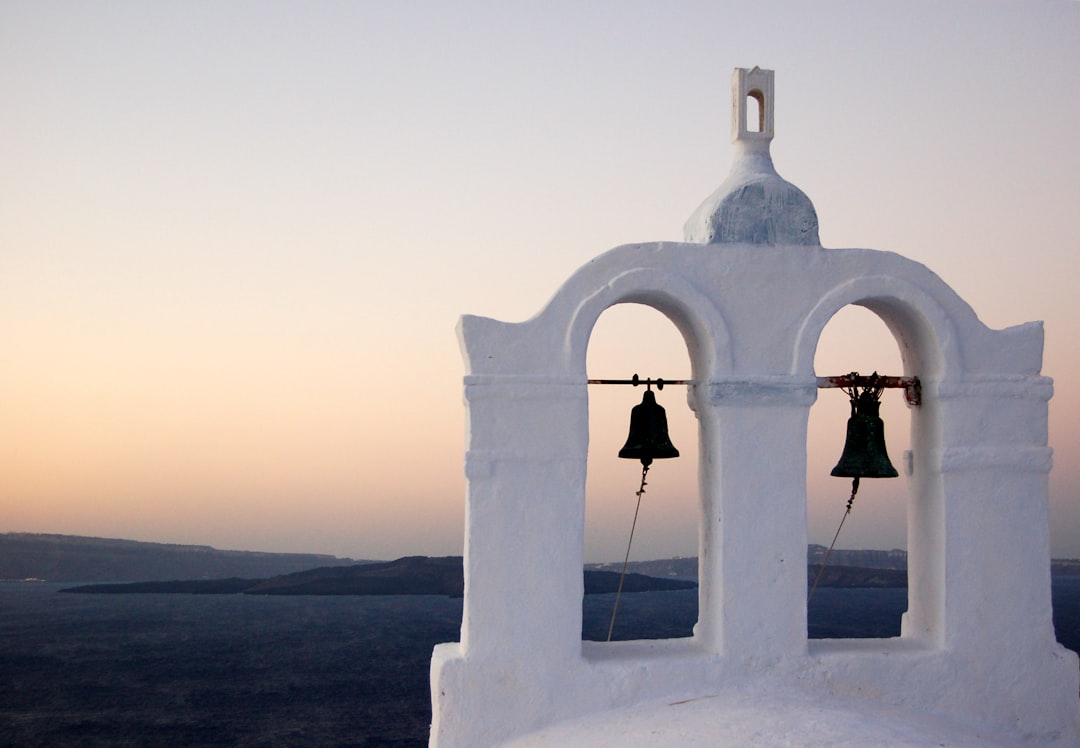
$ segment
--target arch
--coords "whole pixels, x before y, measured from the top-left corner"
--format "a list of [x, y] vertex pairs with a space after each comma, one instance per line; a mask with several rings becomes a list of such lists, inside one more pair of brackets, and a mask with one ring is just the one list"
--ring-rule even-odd
[[654, 308], [671, 320], [684, 338], [691, 363], [692, 375], [696, 382], [703, 383], [707, 377], [732, 370], [729, 327], [720, 310], [710, 299], [681, 277], [656, 268], [635, 268], [619, 274], [608, 283], [586, 296], [574, 310], [567, 324], [566, 342], [569, 370], [584, 375], [589, 338], [600, 315], [611, 306], [621, 303], [638, 303]]
[[[762, 91], [758, 88], [754, 88], [747, 92], [747, 105], [745, 129], [749, 132], [764, 132], [765, 128], [765, 97]], [[756, 104], [756, 106], [749, 105], [749, 100], [753, 100]]]
[[[627, 439], [630, 412], [642, 401], [644, 388], [588, 386], [587, 397], [589, 431], [585, 488], [583, 555], [586, 564], [619, 562], [629, 552], [630, 563], [678, 557], [697, 558], [702, 524], [699, 446], [700, 428], [698, 414], [688, 407], [686, 386], [674, 385], [655, 391], [656, 403], [665, 409], [669, 438], [680, 454], [678, 458], [658, 460], [651, 465], [647, 492], [638, 503], [634, 494], [643, 466], [636, 460], [620, 459], [619, 454]], [[690, 361], [684, 338], [667, 316], [644, 304], [619, 303], [605, 309], [593, 329], [588, 348], [589, 380], [609, 376], [626, 378], [632, 371], [646, 377], [689, 380]], [[698, 590], [668, 592], [672, 609], [661, 612], [651, 606], [652, 595], [621, 595], [611, 641], [626, 640], [626, 626], [643, 618], [655, 627], [649, 636], [671, 639], [690, 637], [699, 612]], [[604, 644], [614, 608], [611, 596], [583, 595], [582, 636], [583, 654], [592, 643]], [[609, 571], [620, 572], [618, 564], [603, 567]]]
[[[843, 610], [852, 615], [863, 601], [850, 598], [850, 594], [881, 596], [877, 603], [897, 606], [878, 619], [882, 630], [861, 634], [882, 639], [900, 636], [902, 617], [908, 601], [905, 567], [887, 567], [883, 552], [908, 548], [908, 505], [913, 491], [906, 458], [910, 450], [912, 420], [917, 414], [906, 405], [903, 390], [886, 390], [879, 402], [888, 457], [900, 475], [886, 480], [863, 480], [852, 511], [844, 512], [844, 502], [852, 488], [851, 479], [833, 477], [830, 472], [849, 446], [846, 424], [852, 412], [847, 392], [837, 389], [823, 389], [808, 413], [806, 452], [806, 500], [808, 563], [812, 579], [816, 581], [815, 568], [824, 561], [824, 552], [833, 542], [838, 553], [830, 558], [829, 566], [845, 566], [853, 562], [840, 556], [844, 549], [875, 549], [883, 553], [875, 560], [891, 570], [887, 574], [902, 574], [905, 581], [902, 588], [855, 592], [820, 589], [807, 597], [807, 631], [809, 640], [850, 637], [850, 633], [832, 627], [832, 616]], [[864, 307], [848, 304], [837, 311], [825, 326], [819, 338], [815, 355], [815, 372], [820, 375], [833, 375], [848, 372], [896, 374], [902, 371], [898, 343], [879, 315]]]
[[[825, 326], [841, 308], [850, 305], [862, 306], [881, 318], [897, 342], [906, 375], [918, 375], [925, 383], [962, 376], [962, 367], [957, 342], [956, 322], [935, 298], [910, 282], [892, 276], [874, 275], [847, 280], [823, 295], [804, 320], [796, 339], [794, 370], [806, 376], [815, 376], [814, 358], [820, 336]], [[932, 470], [921, 470], [909, 485], [907, 520], [908, 566], [908, 606], [901, 623], [902, 636], [916, 638], [934, 646], [941, 646], [945, 629], [945, 540], [943, 510], [944, 489]], [[927, 391], [924, 387], [924, 406], [911, 414], [911, 451], [906, 464], [929, 465], [928, 456], [939, 442], [941, 410], [926, 402]]]
[[[709, 507], [717, 500], [706, 486], [710, 483], [703, 472], [708, 453], [704, 446], [715, 440], [715, 424], [711, 418], [702, 418], [699, 400], [707, 391], [706, 382], [733, 370], [733, 357], [728, 322], [716, 304], [682, 275], [654, 267], [638, 265], [615, 275], [608, 282], [580, 296], [581, 300], [565, 320], [565, 353], [567, 357], [567, 372], [580, 372], [582, 380], [586, 378], [588, 346], [596, 323], [607, 309], [622, 303], [642, 304], [655, 310], [671, 321], [682, 336], [691, 366], [691, 378], [696, 384], [687, 388], [687, 403], [699, 418], [698, 497], [699, 555], [703, 552]], [[701, 601], [699, 588], [698, 623], [706, 607]], [[582, 536], [584, 532], [584, 504], [582, 510]]]
[[922, 289], [906, 281], [890, 276], [876, 275], [849, 279], [824, 294], [804, 319], [796, 339], [792, 369], [793, 375], [810, 378], [814, 376], [814, 358], [819, 338], [825, 326], [840, 309], [848, 305], [863, 306], [878, 315], [893, 334], [899, 347], [906, 375], [917, 373], [925, 379], [941, 379], [960, 375], [962, 365], [957, 348], [949, 343], [956, 339], [954, 322], [941, 305]]

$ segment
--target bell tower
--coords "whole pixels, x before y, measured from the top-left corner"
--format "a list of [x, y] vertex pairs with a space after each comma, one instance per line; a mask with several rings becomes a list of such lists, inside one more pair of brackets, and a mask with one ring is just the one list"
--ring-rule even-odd
[[[432, 747], [577, 745], [670, 746], [759, 743], [794, 745], [1037, 745], [1063, 748], [1080, 744], [1078, 656], [1057, 644], [1051, 616], [1047, 420], [1053, 382], [1041, 374], [1044, 329], [1036, 322], [990, 330], [958, 294], [926, 266], [886, 250], [821, 247], [815, 210], [806, 194], [776, 174], [768, 148], [775, 129], [773, 72], [737, 69], [732, 79], [734, 160], [725, 182], [690, 216], [684, 241], [624, 245], [602, 253], [575, 272], [534, 317], [516, 324], [467, 314], [459, 322], [467, 427], [463, 620], [460, 641], [436, 645], [431, 663]], [[585, 358], [592, 329], [605, 309], [619, 303], [647, 304], [667, 316], [683, 334], [692, 367], [686, 396], [699, 422], [699, 618], [692, 638], [602, 643], [581, 640], [589, 397]], [[807, 640], [807, 423], [819, 389], [813, 358], [823, 328], [840, 309], [854, 303], [880, 316], [897, 341], [906, 377], [918, 377], [921, 402], [911, 415], [912, 449], [907, 460], [908, 609], [896, 638]]]

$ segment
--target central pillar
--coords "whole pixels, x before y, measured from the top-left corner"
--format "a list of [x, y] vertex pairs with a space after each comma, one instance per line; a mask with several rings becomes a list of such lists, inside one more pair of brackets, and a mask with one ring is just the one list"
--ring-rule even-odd
[[709, 451], [703, 462], [703, 494], [705, 498], [700, 576], [702, 608], [696, 633], [706, 648], [734, 659], [761, 662], [806, 652], [807, 529], [806, 498], [806, 438], [809, 410], [816, 398], [816, 383], [776, 378], [714, 382], [708, 385], [708, 404], [702, 411], [716, 437], [702, 447]]

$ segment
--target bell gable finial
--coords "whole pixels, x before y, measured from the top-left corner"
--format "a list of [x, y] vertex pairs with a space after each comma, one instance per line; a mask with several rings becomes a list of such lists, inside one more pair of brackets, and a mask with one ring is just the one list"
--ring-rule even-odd
[[713, 194], [706, 199], [685, 224], [684, 233], [686, 242], [708, 244], [741, 244], [801, 246], [820, 246], [817, 215], [811, 200], [794, 185], [781, 178], [775, 170], [770, 153], [770, 144], [774, 135], [774, 71], [755, 67], [751, 69], [736, 68], [732, 77], [732, 141], [735, 147], [735, 154], [728, 177]]
[[752, 69], [736, 68], [732, 74], [732, 141], [756, 141], [768, 143], [774, 136], [774, 70], [763, 70], [756, 66]]

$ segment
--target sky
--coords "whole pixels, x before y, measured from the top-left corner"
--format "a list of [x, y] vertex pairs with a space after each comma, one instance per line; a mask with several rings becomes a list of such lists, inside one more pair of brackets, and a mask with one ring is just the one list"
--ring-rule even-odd
[[[992, 328], [1045, 320], [1044, 373], [1056, 382], [1050, 408], [1052, 553], [1080, 558], [1080, 233], [1076, 208], [1080, 194], [1080, 2], [544, 2], [5, 2], [0, 3], [0, 530], [90, 535], [263, 551], [318, 552], [363, 559], [462, 552], [464, 511], [462, 361], [454, 328], [462, 313], [518, 322], [534, 315], [577, 268], [611, 247], [632, 242], [681, 239], [684, 221], [725, 177], [730, 163], [730, 76], [734, 67], [776, 70], [776, 136], [771, 149], [779, 173], [807, 193], [817, 209], [823, 246], [893, 250], [934, 269]], [[640, 390], [592, 388], [586, 560], [623, 558], [639, 469], [615, 458]], [[660, 396], [682, 458], [655, 464], [634, 539], [635, 558], [696, 554], [696, 426], [677, 387]], [[588, 366], [591, 377], [690, 376], [686, 349], [671, 323], [652, 310], [622, 304], [604, 313], [591, 340]], [[827, 545], [842, 514], [849, 486], [827, 475], [843, 444], [846, 399], [823, 392], [811, 412], [808, 481], [809, 540]], [[896, 343], [873, 314], [851, 307], [825, 328], [815, 365], [819, 375], [864, 369], [900, 374]], [[904, 548], [905, 480], [865, 482], [838, 548]], [[900, 462], [910, 418], [895, 391], [882, 406], [891, 456]]]

